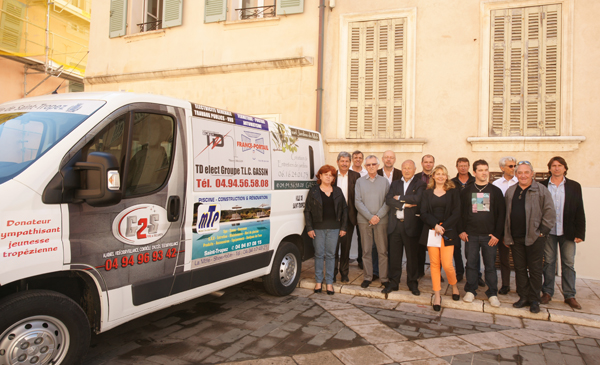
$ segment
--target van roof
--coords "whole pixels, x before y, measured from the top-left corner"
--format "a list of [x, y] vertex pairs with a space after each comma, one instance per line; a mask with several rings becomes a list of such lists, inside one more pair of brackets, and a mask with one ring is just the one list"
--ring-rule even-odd
[[72, 100], [101, 100], [109, 102], [117, 99], [121, 101], [134, 102], [138, 102], [142, 101], [172, 104], [176, 106], [185, 106], [189, 107], [190, 102], [185, 100], [161, 95], [124, 92], [84, 92], [66, 93], [45, 95], [25, 98], [3, 103], [7, 105], [14, 103], [51, 101]]

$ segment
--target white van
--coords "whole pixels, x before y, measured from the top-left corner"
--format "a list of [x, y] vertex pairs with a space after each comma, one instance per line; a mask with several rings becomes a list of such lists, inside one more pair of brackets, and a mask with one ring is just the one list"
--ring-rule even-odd
[[312, 245], [304, 232], [303, 207], [308, 188], [315, 183], [315, 172], [324, 162], [321, 136], [316, 132], [168, 97], [127, 93], [75, 93], [23, 99], [0, 105], [0, 322], [0, 364], [70, 364], [79, 362], [89, 345], [91, 329], [99, 333], [146, 314], [261, 276], [268, 293], [287, 296], [298, 284], [302, 261], [313, 255]]

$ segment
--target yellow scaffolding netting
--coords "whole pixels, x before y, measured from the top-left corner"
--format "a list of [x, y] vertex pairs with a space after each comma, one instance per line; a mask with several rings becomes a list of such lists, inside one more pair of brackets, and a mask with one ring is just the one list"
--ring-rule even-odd
[[85, 72], [89, 42], [91, 0], [0, 0], [0, 55], [26, 58], [45, 65], [47, 70], [57, 70], [62, 66], [62, 71], [83, 76]]

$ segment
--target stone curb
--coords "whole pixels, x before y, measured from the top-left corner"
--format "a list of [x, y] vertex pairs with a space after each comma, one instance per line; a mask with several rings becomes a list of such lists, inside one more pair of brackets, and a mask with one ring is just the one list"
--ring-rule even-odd
[[[528, 308], [513, 308], [510, 304], [502, 303], [500, 307], [496, 308], [491, 306], [487, 302], [480, 300], [476, 300], [472, 303], [466, 303], [461, 300], [457, 301], [453, 301], [450, 297], [444, 296], [441, 305], [444, 308], [448, 308], [478, 312], [539, 320], [547, 320], [553, 322], [600, 328], [600, 315], [591, 314], [579, 312], [570, 312], [556, 309], [542, 308], [540, 313], [535, 314], [530, 312]], [[394, 301], [425, 305], [431, 305], [432, 294], [428, 293], [423, 293], [419, 296], [414, 296], [411, 292], [404, 290], [394, 291], [386, 296], [385, 294], [381, 293], [381, 288], [375, 287], [369, 287], [364, 289], [357, 285], [345, 284], [334, 284], [334, 291], [339, 293], [369, 298], [385, 299]], [[302, 278], [298, 284], [298, 288], [313, 289], [315, 284], [314, 279]]]

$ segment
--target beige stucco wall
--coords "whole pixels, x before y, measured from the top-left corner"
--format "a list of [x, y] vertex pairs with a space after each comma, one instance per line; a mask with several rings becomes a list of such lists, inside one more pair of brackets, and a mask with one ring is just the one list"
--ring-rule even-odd
[[[414, 139], [427, 139], [419, 152], [399, 152], [406, 148], [401, 141], [394, 144], [376, 143], [354, 143], [349, 139], [343, 149], [337, 142], [331, 148], [326, 160], [334, 165], [337, 152], [344, 149], [350, 152], [361, 147], [366, 154], [373, 153], [380, 156], [387, 148], [397, 151], [397, 168], [406, 158], [420, 162], [422, 154], [433, 154], [437, 162], [446, 165], [452, 174], [456, 174], [455, 159], [463, 155], [472, 161], [482, 158], [489, 162], [492, 171], [499, 171], [497, 161], [508, 154], [520, 160], [530, 160], [538, 171], [547, 171], [546, 163], [552, 156], [561, 155], [569, 162], [569, 176], [583, 185], [587, 220], [587, 240], [578, 245], [576, 261], [577, 276], [600, 279], [596, 256], [600, 228], [595, 223], [600, 221], [600, 167], [596, 157], [600, 133], [597, 102], [600, 98], [600, 90], [597, 85], [600, 77], [597, 61], [600, 57], [600, 24], [595, 20], [600, 11], [600, 2], [589, 0], [568, 1], [564, 4], [572, 14], [572, 30], [563, 36], [572, 44], [572, 98], [569, 102], [572, 108], [571, 125], [573, 136], [585, 136], [585, 141], [577, 145], [574, 151], [563, 151], [564, 145], [556, 143], [541, 147], [547, 151], [537, 152], [538, 145], [517, 144], [492, 151], [476, 152], [466, 138], [478, 136], [480, 112], [482, 33], [482, 12], [484, 1], [476, 0], [446, 1], [414, 0], [410, 1], [371, 1], [367, 10], [361, 0], [338, 1], [328, 17], [326, 38], [324, 120], [328, 121], [324, 126], [323, 133], [326, 140], [337, 140], [345, 137], [345, 120], [339, 104], [345, 75], [340, 74], [340, 62], [345, 62], [346, 54], [341, 54], [343, 48], [340, 44], [343, 18], [359, 13], [379, 13], [382, 18], [389, 12], [397, 12], [400, 7], [416, 12], [416, 65], [414, 71], [415, 82], [414, 101]], [[520, 1], [506, 1], [507, 6], [525, 3]], [[517, 150], [508, 152], [505, 148], [513, 148]]]
[[[304, 13], [263, 20], [204, 24], [204, 1], [186, 1], [184, 5], [183, 25], [159, 31], [144, 33], [109, 39], [109, 2], [93, 2], [89, 62], [86, 72], [86, 91], [117, 90], [154, 93], [177, 97], [208, 105], [227, 109], [242, 113], [258, 115], [272, 114], [279, 115], [280, 121], [307, 128], [315, 129], [317, 71], [318, 9], [314, 1], [307, 1]], [[185, 72], [179, 77], [165, 77], [161, 75], [128, 76], [127, 81], [117, 76], [135, 73], [185, 69], [192, 69], [197, 73]], [[304, 59], [304, 66], [285, 64], [288, 59]], [[99, 76], [115, 76], [107, 82], [97, 82]], [[244, 71], [248, 67], [254, 67], [252, 71]]]
[[[2, 87], [0, 87], [0, 103], [18, 99], [25, 97], [25, 93], [24, 88], [30, 91], [48, 76], [42, 73], [29, 74], [25, 77], [25, 70], [23, 64], [6, 58], [0, 58], [0, 80], [2, 80]], [[68, 91], [69, 81], [60, 78], [50, 77], [27, 96], [36, 96], [50, 94], [62, 83], [62, 87], [57, 92], [62, 93]], [[34, 70], [29, 70], [29, 72], [38, 72]]]

